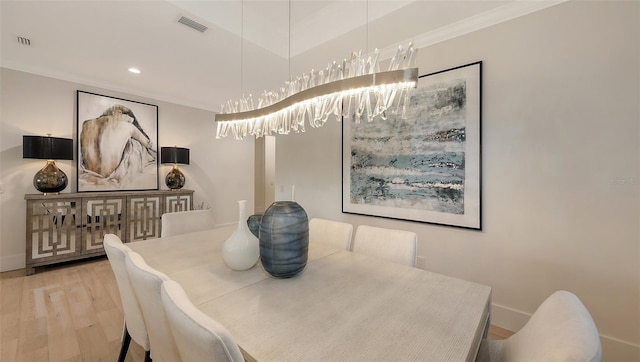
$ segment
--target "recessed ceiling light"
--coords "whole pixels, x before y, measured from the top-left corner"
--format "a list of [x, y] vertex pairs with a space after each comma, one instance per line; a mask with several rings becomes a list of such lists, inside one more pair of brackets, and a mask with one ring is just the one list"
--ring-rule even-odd
[[128, 69], [129, 71], [130, 72], [135, 74], [139, 74], [142, 72], [139, 69], [135, 68], [134, 69], [133, 67]]

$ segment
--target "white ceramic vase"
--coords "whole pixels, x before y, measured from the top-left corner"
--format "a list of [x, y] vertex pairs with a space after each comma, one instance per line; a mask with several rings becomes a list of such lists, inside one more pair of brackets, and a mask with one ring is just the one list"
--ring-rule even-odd
[[246, 210], [247, 200], [238, 200], [239, 210], [239, 218], [237, 227], [233, 234], [225, 241], [223, 248], [223, 260], [228, 267], [234, 270], [246, 270], [252, 268], [257, 262], [259, 258], [259, 244], [258, 240], [251, 232], [247, 224]]

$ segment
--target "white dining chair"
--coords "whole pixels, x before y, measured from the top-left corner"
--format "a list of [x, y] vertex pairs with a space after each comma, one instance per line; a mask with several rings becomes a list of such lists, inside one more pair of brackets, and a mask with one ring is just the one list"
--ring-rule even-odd
[[154, 362], [158, 362], [169, 361], [169, 362], [180, 361], [180, 357], [165, 314], [161, 299], [161, 288], [164, 281], [169, 280], [168, 276], [150, 267], [138, 253], [130, 252], [125, 260], [126, 266], [132, 286], [139, 301], [145, 323], [149, 336], [151, 351], [151, 356]]
[[126, 258], [131, 249], [124, 245], [119, 237], [113, 234], [106, 234], [103, 240], [103, 246], [115, 277], [121, 300], [124, 313], [124, 322], [122, 342], [118, 360], [118, 362], [124, 361], [128, 351], [131, 339], [145, 350], [145, 361], [150, 362], [150, 344], [141, 309], [138, 301], [130, 282], [125, 263]]
[[383, 228], [361, 225], [357, 228], [351, 251], [393, 262], [415, 267], [417, 252], [417, 234], [413, 232], [401, 230]]
[[335, 247], [339, 249], [349, 250], [353, 232], [353, 226], [350, 224], [331, 220], [316, 218], [312, 218], [309, 222], [309, 243], [324, 243]]
[[524, 327], [505, 340], [482, 340], [476, 361], [481, 362], [498, 362], [521, 361], [530, 362], [545, 361], [555, 361], [598, 362], [602, 360], [602, 353], [601, 344], [596, 326], [589, 312], [576, 295], [567, 291], [556, 291], [543, 302], [534, 313]]
[[182, 287], [176, 281], [168, 280], [162, 283], [161, 298], [167, 319], [181, 358], [182, 362], [219, 361], [238, 362], [245, 361], [240, 349], [227, 329], [219, 323], [202, 312], [192, 304]]
[[191, 211], [186, 211], [167, 213], [163, 214], [161, 218], [161, 237], [165, 237], [212, 229], [214, 228], [214, 220], [212, 212], [209, 210], [189, 210]]

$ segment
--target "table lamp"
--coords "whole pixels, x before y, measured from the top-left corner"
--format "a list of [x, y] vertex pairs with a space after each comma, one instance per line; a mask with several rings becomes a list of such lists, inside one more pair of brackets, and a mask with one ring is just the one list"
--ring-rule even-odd
[[33, 179], [34, 187], [39, 191], [45, 194], [50, 193], [58, 193], [66, 188], [68, 182], [67, 175], [55, 165], [55, 160], [73, 160], [73, 141], [70, 139], [53, 137], [49, 136], [23, 136], [23, 158], [43, 159], [47, 160], [46, 166], [36, 173]]
[[185, 183], [185, 178], [183, 173], [178, 168], [178, 164], [189, 164], [189, 154], [190, 150], [187, 148], [182, 148], [173, 146], [175, 147], [161, 147], [161, 163], [166, 164], [173, 164], [173, 168], [167, 175], [165, 179], [166, 185], [172, 190], [177, 190], [182, 188]]

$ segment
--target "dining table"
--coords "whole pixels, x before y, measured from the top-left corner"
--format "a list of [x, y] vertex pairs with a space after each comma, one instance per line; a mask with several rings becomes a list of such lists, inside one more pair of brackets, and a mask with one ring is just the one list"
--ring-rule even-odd
[[182, 286], [192, 303], [200, 310], [227, 328], [248, 361], [474, 361], [482, 338], [486, 337], [490, 320], [491, 288], [485, 285], [336, 248], [321, 242], [309, 243], [307, 266], [299, 275], [284, 279], [272, 277], [258, 264], [245, 271], [234, 271], [225, 265], [222, 256], [224, 242], [237, 228], [233, 225], [197, 232], [127, 243], [130, 248], [141, 255], [150, 267], [162, 272]]

